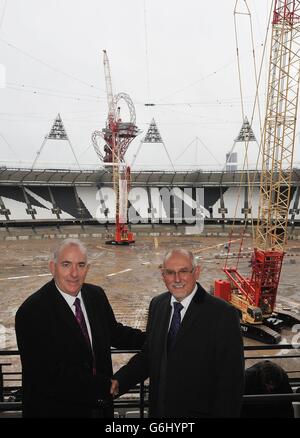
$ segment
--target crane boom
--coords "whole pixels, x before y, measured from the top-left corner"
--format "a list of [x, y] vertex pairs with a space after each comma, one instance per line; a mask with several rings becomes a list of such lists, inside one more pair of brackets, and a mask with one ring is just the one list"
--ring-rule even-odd
[[110, 66], [108, 56], [106, 50], [103, 50], [103, 61], [105, 78], [106, 88], [107, 97], [108, 111], [108, 123], [113, 123], [116, 119], [116, 111], [113, 92], [112, 86], [112, 82], [110, 70]]

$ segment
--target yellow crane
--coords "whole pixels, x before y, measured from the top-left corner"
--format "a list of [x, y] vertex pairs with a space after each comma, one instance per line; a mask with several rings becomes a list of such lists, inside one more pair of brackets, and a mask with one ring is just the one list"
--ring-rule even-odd
[[[275, 0], [273, 13], [266, 110], [262, 142], [262, 166], [260, 184], [260, 196], [253, 254], [251, 259], [252, 265], [252, 271], [249, 277], [243, 276], [235, 266], [222, 268], [230, 281], [230, 291], [226, 282], [216, 283], [216, 294], [228, 300], [239, 309], [242, 315], [242, 321], [251, 325], [245, 325], [244, 332], [249, 331], [249, 336], [271, 342], [276, 342], [280, 341], [280, 336], [266, 329], [259, 330], [255, 324], [263, 324], [273, 314], [275, 305], [287, 237], [287, 230], [291, 187], [291, 183], [297, 114], [300, 73], [300, 0]], [[286, 316], [285, 321], [296, 322], [292, 317]]]

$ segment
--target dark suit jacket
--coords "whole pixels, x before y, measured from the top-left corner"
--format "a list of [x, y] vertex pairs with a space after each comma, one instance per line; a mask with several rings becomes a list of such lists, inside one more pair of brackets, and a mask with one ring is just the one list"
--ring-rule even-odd
[[114, 376], [120, 382], [120, 395], [138, 382], [150, 376], [149, 401], [149, 415], [153, 417], [234, 417], [239, 416], [243, 391], [244, 367], [243, 346], [238, 316], [236, 310], [230, 305], [222, 300], [209, 295], [199, 284], [197, 291], [183, 319], [172, 351], [166, 356], [166, 342], [171, 310], [170, 302], [171, 294], [167, 292], [155, 297], [150, 304], [146, 341], [141, 352], [134, 356], [125, 367], [121, 368]]
[[[103, 290], [99, 287], [89, 284], [84, 284], [81, 290], [91, 329], [94, 354], [97, 373], [94, 377], [92, 371], [93, 357], [72, 311], [56, 287], [53, 279], [27, 299], [18, 310], [16, 316], [16, 328], [17, 342], [21, 357], [23, 374], [23, 417], [90, 417], [93, 409], [97, 406], [97, 400], [102, 399], [110, 400], [110, 381], [112, 374], [112, 365], [110, 347], [125, 348], [140, 348], [144, 341], [144, 334], [139, 330], [124, 326], [116, 321], [111, 307]], [[112, 417], [112, 407], [104, 415]]]

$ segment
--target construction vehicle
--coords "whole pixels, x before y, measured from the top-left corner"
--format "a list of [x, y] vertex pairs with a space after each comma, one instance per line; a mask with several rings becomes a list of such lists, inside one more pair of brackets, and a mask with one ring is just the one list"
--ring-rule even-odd
[[[92, 136], [92, 140], [94, 148], [101, 161], [104, 163], [106, 169], [112, 173], [113, 186], [115, 194], [116, 203], [115, 222], [115, 232], [113, 238], [107, 241], [106, 244], [121, 245], [126, 245], [134, 243], [134, 238], [133, 233], [128, 230], [127, 222], [128, 202], [128, 194], [130, 187], [130, 167], [125, 164], [124, 157], [131, 141], [138, 135], [139, 131], [135, 123], [136, 119], [135, 109], [132, 101], [129, 95], [125, 93], [120, 93], [114, 96], [112, 89], [112, 84], [109, 61], [106, 50], [104, 50], [104, 59], [103, 57], [106, 86], [108, 109], [108, 115], [106, 125], [101, 131], [95, 131]], [[120, 101], [123, 101], [128, 107], [130, 118], [130, 122], [123, 122], [120, 116]], [[99, 137], [105, 142], [103, 152], [100, 149], [97, 141]]]
[[255, 324], [261, 324], [263, 320], [262, 312], [260, 308], [259, 307], [251, 306], [244, 298], [242, 294], [236, 293], [231, 295], [231, 297], [230, 302], [237, 308], [241, 311], [241, 315], [242, 320], [244, 323]]
[[260, 184], [260, 197], [253, 253], [251, 259], [252, 273], [247, 277], [241, 274], [236, 266], [230, 267], [226, 265], [223, 269], [228, 278], [228, 281], [216, 280], [215, 285], [215, 294], [220, 297], [230, 302], [239, 310], [241, 317], [241, 326], [244, 335], [268, 343], [278, 343], [281, 337], [278, 331], [285, 325], [300, 323], [300, 319], [288, 313], [276, 311], [275, 305], [287, 238], [287, 232], [293, 159], [299, 90], [300, 68], [300, 0], [275, 0], [273, 12], [271, 45], [266, 110], [262, 140], [262, 166]]

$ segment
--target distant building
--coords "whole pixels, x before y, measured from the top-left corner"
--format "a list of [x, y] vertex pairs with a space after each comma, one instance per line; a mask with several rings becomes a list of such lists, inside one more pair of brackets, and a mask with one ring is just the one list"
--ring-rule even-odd
[[227, 153], [226, 156], [226, 162], [225, 171], [235, 171], [237, 170], [238, 162], [237, 152], [233, 152], [231, 153]]

